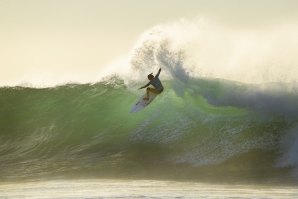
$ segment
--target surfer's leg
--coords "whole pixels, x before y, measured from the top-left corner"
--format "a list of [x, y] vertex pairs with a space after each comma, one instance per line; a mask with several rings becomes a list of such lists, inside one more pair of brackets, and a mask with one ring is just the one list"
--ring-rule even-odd
[[149, 98], [149, 93], [150, 89], [149, 86], [146, 90], [146, 97], [142, 98], [145, 100], [148, 100]]
[[[146, 92], [147, 96], [142, 99], [147, 100], [149, 100], [149, 92], [156, 93], [157, 90], [153, 88], [147, 87]], [[156, 91], [155, 92], [155, 90], [156, 90]]]
[[158, 90], [154, 88], [149, 87], [146, 89], [146, 94], [148, 95], [144, 98], [142, 99], [147, 100], [149, 99], [149, 92], [153, 93], [158, 94], [161, 92], [159, 91]]
[[160, 91], [154, 88], [150, 88], [150, 90], [149, 91], [153, 93], [158, 94], [160, 93]]

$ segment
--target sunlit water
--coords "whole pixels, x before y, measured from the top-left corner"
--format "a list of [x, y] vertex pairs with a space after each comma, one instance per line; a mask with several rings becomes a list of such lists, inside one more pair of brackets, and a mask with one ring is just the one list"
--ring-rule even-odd
[[2, 184], [0, 186], [0, 198], [28, 198], [47, 199], [51, 198], [76, 199], [92, 199], [107, 198], [111, 199], [118, 198], [152, 198], [156, 199], [160, 198], [164, 199], [179, 198], [230, 198], [298, 198], [298, 187], [292, 186], [279, 186], [257, 185], [225, 185], [207, 184], [191, 182], [156, 181], [148, 180], [74, 180], [70, 181], [60, 180], [58, 181], [45, 181]]

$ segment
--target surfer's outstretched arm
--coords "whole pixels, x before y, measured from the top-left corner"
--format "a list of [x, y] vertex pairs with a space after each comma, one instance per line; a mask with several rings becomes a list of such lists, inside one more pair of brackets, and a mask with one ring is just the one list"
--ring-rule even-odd
[[150, 84], [150, 82], [145, 85], [139, 88], [140, 89], [142, 89], [148, 87]]
[[161, 67], [158, 72], [155, 76], [156, 77], [158, 77], [161, 71]]

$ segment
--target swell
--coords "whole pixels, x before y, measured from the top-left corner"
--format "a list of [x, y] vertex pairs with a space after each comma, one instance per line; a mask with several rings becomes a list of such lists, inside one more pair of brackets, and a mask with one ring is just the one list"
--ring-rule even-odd
[[243, 172], [252, 178], [259, 179], [262, 171], [267, 170], [267, 177], [274, 176], [278, 173], [282, 176], [294, 173], [297, 166], [297, 159], [295, 155], [297, 134], [297, 95], [293, 90], [285, 91], [288, 85], [280, 85], [283, 89], [270, 88], [265, 90], [256, 85], [247, 85], [221, 80], [199, 79], [190, 79], [186, 82], [169, 81], [165, 82], [165, 92], [143, 111], [136, 114], [129, 114], [130, 108], [140, 94], [133, 91], [136, 87], [129, 87], [121, 79], [115, 78], [108, 81], [95, 84], [71, 84], [50, 88], [37, 89], [33, 88], [13, 87], [1, 88], [0, 158], [1, 178], [6, 179], [58, 176], [78, 176], [82, 177], [91, 176], [141, 176], [154, 177], [164, 174], [172, 176], [179, 171], [177, 177], [191, 178], [195, 176], [202, 178], [203, 173], [211, 173], [215, 175], [227, 176], [234, 172], [238, 177], [243, 176]]

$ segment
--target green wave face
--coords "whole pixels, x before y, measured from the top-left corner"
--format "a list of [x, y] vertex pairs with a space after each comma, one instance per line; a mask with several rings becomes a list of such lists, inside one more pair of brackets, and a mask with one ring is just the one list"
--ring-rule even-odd
[[[288, 175], [296, 168], [284, 169], [295, 159], [284, 159], [287, 154], [291, 154], [291, 148], [297, 147], [296, 143], [288, 144], [287, 137], [292, 135], [296, 139], [295, 129], [297, 122], [296, 108], [293, 104], [298, 98], [294, 94], [272, 95], [272, 93], [256, 92], [246, 96], [251, 87], [234, 83], [214, 80], [203, 80], [193, 79], [178, 88], [176, 82], [170, 81], [165, 82], [165, 91], [161, 94], [147, 107], [143, 111], [136, 113], [130, 113], [130, 109], [142, 93], [135, 94], [132, 90], [120, 80], [114, 84], [109, 84], [102, 82], [92, 85], [67, 85], [51, 88], [36, 89], [32, 88], [13, 87], [0, 89], [0, 159], [1, 179], [6, 180], [13, 179], [60, 176], [71, 177], [147, 177], [152, 178], [207, 179], [231, 176], [246, 178], [261, 179], [261, 175], [266, 178]], [[272, 106], [269, 99], [276, 103], [287, 100], [288, 105], [279, 109]], [[288, 111], [287, 106], [293, 107]], [[268, 171], [265, 176], [264, 170]]]

